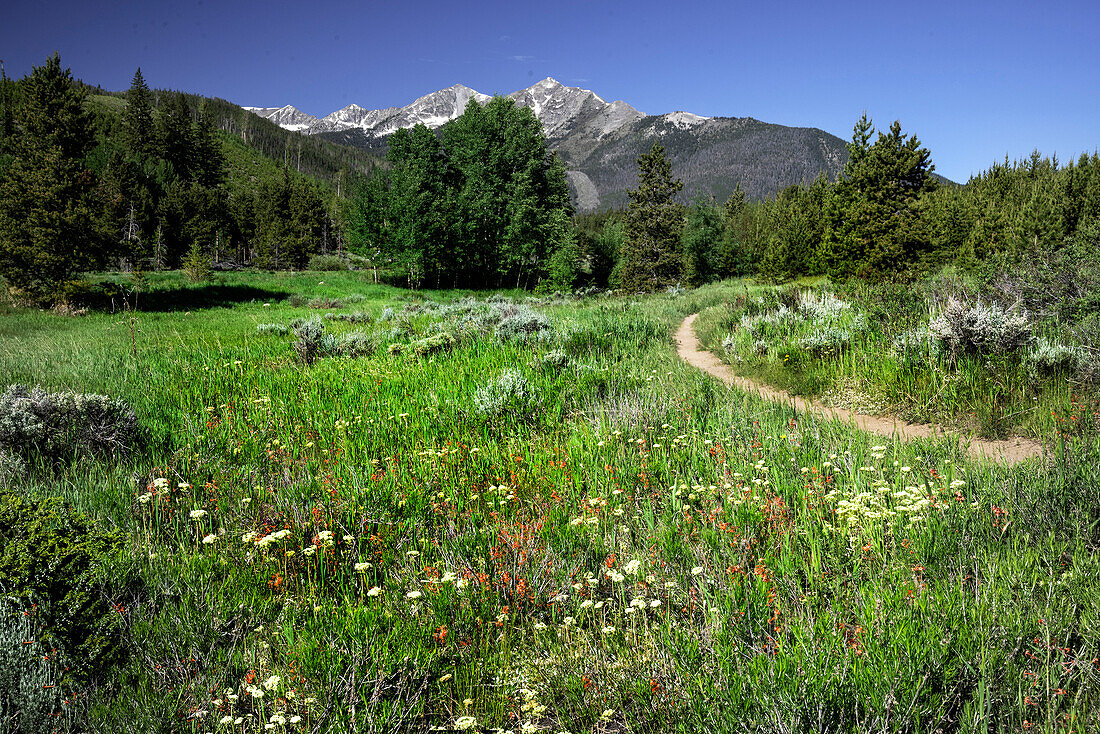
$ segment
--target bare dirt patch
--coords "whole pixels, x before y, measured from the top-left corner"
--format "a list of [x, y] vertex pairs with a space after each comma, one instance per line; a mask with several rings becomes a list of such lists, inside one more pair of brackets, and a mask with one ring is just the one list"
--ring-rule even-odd
[[811, 401], [737, 375], [715, 355], [703, 349], [693, 330], [693, 323], [698, 314], [692, 314], [683, 321], [675, 335], [679, 356], [687, 363], [719, 379], [728, 385], [757, 395], [769, 401], [787, 404], [802, 412], [814, 413], [828, 419], [849, 423], [860, 429], [877, 435], [905, 440], [956, 436], [972, 456], [1013, 464], [1043, 455], [1043, 446], [1039, 442], [1022, 437], [1000, 440], [961, 437], [949, 429], [933, 424], [914, 424], [886, 416], [875, 416], [827, 406], [818, 401]]

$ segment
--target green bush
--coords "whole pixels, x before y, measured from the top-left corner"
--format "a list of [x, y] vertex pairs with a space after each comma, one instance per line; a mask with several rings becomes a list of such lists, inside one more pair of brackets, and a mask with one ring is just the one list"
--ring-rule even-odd
[[568, 354], [561, 350], [552, 350], [544, 355], [540, 361], [540, 366], [543, 371], [555, 374], [561, 373], [572, 364], [572, 360]]
[[102, 456], [127, 457], [135, 450], [138, 439], [138, 427], [135, 414], [123, 401], [100, 395], [69, 392], [50, 393], [37, 387], [30, 389], [22, 385], [10, 385], [0, 398], [0, 448], [26, 459], [42, 457], [52, 461], [68, 460], [81, 453]]
[[450, 332], [442, 332], [422, 338], [414, 342], [410, 346], [414, 353], [421, 356], [426, 356], [451, 350], [457, 344], [457, 340]]
[[335, 255], [313, 255], [308, 262], [307, 270], [314, 271], [345, 271], [349, 269], [349, 263], [342, 257]]
[[0, 595], [16, 600], [26, 607], [34, 606], [42, 629], [38, 639], [51, 648], [58, 647], [68, 658], [73, 680], [86, 681], [102, 677], [122, 656], [121, 638], [122, 616], [108, 601], [110, 585], [119, 583], [117, 571], [111, 562], [124, 541], [118, 531], [100, 529], [87, 515], [71, 510], [58, 498], [29, 498], [10, 490], [0, 492]]

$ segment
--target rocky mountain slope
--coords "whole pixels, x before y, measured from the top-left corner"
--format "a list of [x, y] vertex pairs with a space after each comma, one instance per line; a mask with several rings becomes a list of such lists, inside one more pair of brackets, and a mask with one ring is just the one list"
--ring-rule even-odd
[[[608, 102], [590, 90], [567, 86], [549, 78], [507, 96], [530, 108], [542, 123], [551, 148], [559, 153], [566, 165], [578, 210], [588, 211], [626, 205], [626, 191], [636, 185], [636, 159], [658, 140], [671, 156], [674, 175], [684, 180], [684, 201], [700, 197], [724, 201], [739, 183], [748, 196], [761, 199], [787, 186], [810, 181], [821, 173], [834, 178], [848, 156], [844, 140], [816, 128], [796, 128], [761, 122], [752, 118], [704, 117], [683, 111], [648, 116], [622, 101]], [[462, 113], [470, 98], [484, 104], [491, 97], [458, 84], [424, 96], [404, 107], [369, 110], [353, 104], [319, 119], [292, 108], [248, 108], [287, 129], [376, 152], [385, 151], [387, 137], [398, 129], [421, 123], [437, 129]]]

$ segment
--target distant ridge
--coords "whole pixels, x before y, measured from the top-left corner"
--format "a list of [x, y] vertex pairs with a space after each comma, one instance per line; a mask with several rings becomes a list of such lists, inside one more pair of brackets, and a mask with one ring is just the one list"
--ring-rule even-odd
[[[682, 196], [685, 201], [700, 197], [724, 202], [738, 184], [749, 198], [763, 198], [793, 184], [807, 183], [822, 174], [835, 179], [847, 158], [846, 141], [816, 128], [797, 128], [763, 122], [747, 117], [706, 117], [683, 111], [648, 116], [623, 101], [608, 102], [591, 90], [567, 86], [550, 77], [507, 96], [530, 108], [542, 123], [550, 144], [566, 164], [575, 202], [581, 212], [626, 205], [626, 191], [636, 185], [636, 159], [659, 140], [672, 158], [673, 171], [685, 184]], [[353, 104], [319, 119], [290, 106], [274, 108], [256, 107], [245, 108], [285, 128], [335, 142], [378, 152], [385, 151], [387, 137], [397, 130], [422, 123], [435, 130], [460, 115], [471, 98], [485, 104], [491, 97], [460, 84], [422, 96], [405, 106], [371, 110]]]

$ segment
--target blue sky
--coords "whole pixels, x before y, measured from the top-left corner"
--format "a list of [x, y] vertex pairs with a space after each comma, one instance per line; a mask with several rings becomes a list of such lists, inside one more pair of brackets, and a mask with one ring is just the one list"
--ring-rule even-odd
[[1100, 149], [1100, 1], [1033, 2], [819, 2], [768, 0], [715, 2], [559, 0], [553, 3], [371, 0], [363, 3], [328, 0], [289, 3], [193, 0], [99, 3], [8, 0], [0, 6], [0, 56], [10, 77], [21, 77], [56, 49], [76, 76], [109, 89], [125, 89], [138, 65], [151, 85], [221, 97], [245, 105], [292, 105], [321, 116], [353, 102], [369, 108], [404, 105], [421, 95], [459, 82], [486, 93], [512, 92], [547, 76], [592, 90], [608, 100], [622, 99], [648, 114], [685, 110], [705, 115], [748, 116], [772, 123], [819, 127], [846, 140], [864, 109], [883, 130], [896, 118], [930, 149], [938, 173], [961, 182], [999, 160], [1026, 157], [1034, 148], [1063, 159]]

